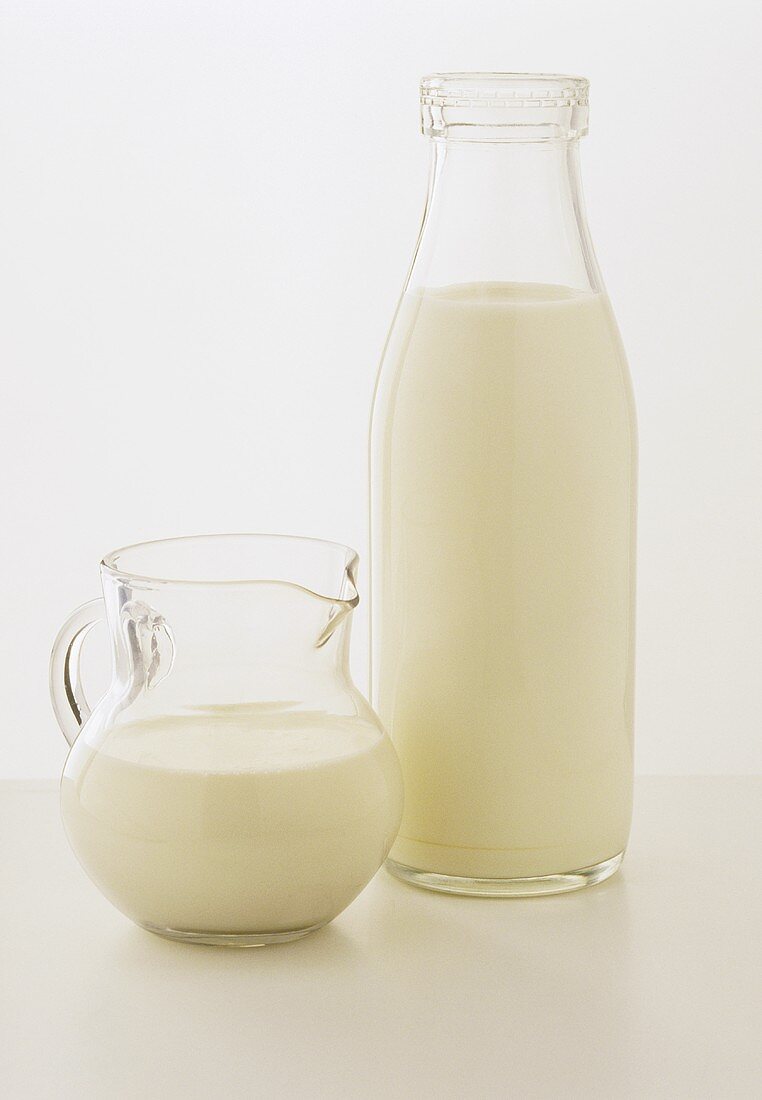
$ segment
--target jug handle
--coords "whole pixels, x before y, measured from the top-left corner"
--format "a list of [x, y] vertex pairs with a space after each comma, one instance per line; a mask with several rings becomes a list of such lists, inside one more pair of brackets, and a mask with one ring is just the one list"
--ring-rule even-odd
[[86, 636], [94, 625], [105, 620], [105, 606], [102, 598], [97, 598], [82, 605], [71, 614], [61, 628], [53, 645], [50, 661], [50, 693], [53, 710], [59, 725], [69, 745], [73, 745], [81, 728], [90, 717], [91, 711], [84, 694], [80, 673], [80, 659], [82, 646]]

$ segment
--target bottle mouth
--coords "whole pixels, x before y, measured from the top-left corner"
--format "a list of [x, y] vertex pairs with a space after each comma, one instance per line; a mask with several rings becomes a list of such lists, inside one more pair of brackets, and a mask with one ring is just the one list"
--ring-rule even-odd
[[427, 136], [442, 139], [486, 142], [571, 140], [587, 133], [589, 83], [585, 78], [556, 74], [489, 73], [441, 73], [423, 77], [420, 89], [422, 131]]

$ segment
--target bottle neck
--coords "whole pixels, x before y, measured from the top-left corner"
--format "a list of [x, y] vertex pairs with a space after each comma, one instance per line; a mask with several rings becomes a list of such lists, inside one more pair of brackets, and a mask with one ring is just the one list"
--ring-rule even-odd
[[408, 282], [409, 289], [477, 282], [498, 282], [555, 284], [583, 291], [603, 289], [586, 222], [580, 181], [578, 140], [482, 142], [432, 138], [428, 197], [420, 236]]

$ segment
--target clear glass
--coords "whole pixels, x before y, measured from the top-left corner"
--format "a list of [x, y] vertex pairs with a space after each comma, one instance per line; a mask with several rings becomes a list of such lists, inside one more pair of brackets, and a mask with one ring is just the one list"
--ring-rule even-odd
[[515, 74], [445, 74], [424, 79], [421, 90], [422, 123], [432, 148], [428, 194], [415, 255], [385, 348], [374, 399], [371, 432], [372, 653], [371, 698], [400, 755], [406, 791], [403, 821], [388, 864], [393, 874], [433, 890], [496, 896], [562, 892], [600, 881], [619, 868], [630, 827], [632, 783], [636, 450], [634, 406], [627, 363], [589, 238], [580, 185], [578, 139], [587, 131], [587, 81], [574, 77]]
[[[401, 819], [402, 789], [398, 759], [374, 712], [352, 683], [348, 666], [349, 624], [359, 598], [355, 583], [357, 555], [346, 547], [309, 539], [259, 535], [223, 535], [175, 539], [132, 546], [110, 553], [101, 564], [103, 598], [76, 610], [61, 630], [51, 659], [51, 691], [55, 712], [71, 747], [62, 777], [61, 807], [68, 838], [85, 871], [113, 904], [142, 927], [168, 937], [201, 943], [256, 945], [294, 939], [327, 923], [346, 907], [375, 874], [389, 850]], [[104, 617], [112, 639], [113, 673], [110, 689], [90, 712], [79, 679], [79, 652], [88, 629]]]

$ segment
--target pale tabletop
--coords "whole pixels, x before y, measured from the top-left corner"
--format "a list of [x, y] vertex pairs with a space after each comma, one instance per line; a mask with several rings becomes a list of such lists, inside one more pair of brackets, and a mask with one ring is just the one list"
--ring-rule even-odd
[[762, 1096], [762, 778], [646, 778], [638, 780], [634, 832], [623, 870], [610, 881], [578, 893], [532, 900], [482, 900], [435, 895], [397, 882], [383, 870], [353, 905], [328, 928], [293, 944], [247, 950], [190, 946], [163, 940], [135, 928], [97, 893], [70, 853], [59, 821], [56, 792], [50, 783], [0, 783], [0, 952], [0, 1095], [15, 1098], [289, 1098], [607, 1098], [757, 1098]]

